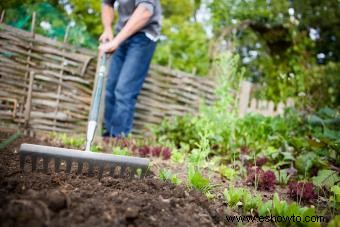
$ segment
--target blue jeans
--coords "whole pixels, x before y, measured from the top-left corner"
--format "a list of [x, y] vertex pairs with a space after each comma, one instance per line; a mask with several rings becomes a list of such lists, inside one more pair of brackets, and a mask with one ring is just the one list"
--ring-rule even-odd
[[144, 81], [147, 75], [148, 69], [157, 43], [146, 37], [144, 33], [140, 32], [132, 36], [122, 43], [116, 51], [111, 56], [105, 95], [105, 108], [104, 121], [105, 131], [103, 136], [125, 136], [129, 134], [132, 129], [136, 102]]

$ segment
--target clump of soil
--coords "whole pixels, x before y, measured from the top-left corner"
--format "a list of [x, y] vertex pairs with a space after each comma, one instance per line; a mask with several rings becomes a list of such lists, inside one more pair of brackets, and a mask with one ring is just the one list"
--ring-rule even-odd
[[22, 137], [0, 152], [0, 218], [2, 226], [221, 226], [226, 224], [224, 218], [223, 205], [209, 201], [203, 195], [196, 191], [190, 190], [183, 186], [175, 186], [169, 183], [163, 182], [151, 175], [141, 179], [135, 179], [104, 177], [99, 180], [95, 177], [89, 177], [82, 175], [59, 173], [24, 172], [20, 171], [18, 150], [21, 143], [25, 142], [43, 144], [43, 141], [26, 137]]

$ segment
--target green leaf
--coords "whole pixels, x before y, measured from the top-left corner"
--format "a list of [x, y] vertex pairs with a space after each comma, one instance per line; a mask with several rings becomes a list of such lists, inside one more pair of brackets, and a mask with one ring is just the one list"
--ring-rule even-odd
[[172, 174], [170, 170], [163, 169], [165, 170], [160, 170], [159, 176], [161, 180], [166, 181], [170, 179]]
[[127, 149], [129, 148], [114, 147], [112, 149], [112, 153], [115, 155], [129, 156], [131, 155], [129, 150]]
[[198, 171], [194, 171], [196, 172], [191, 176], [190, 180], [190, 184], [195, 188], [199, 190], [204, 192], [205, 191], [209, 191], [209, 180], [201, 175]]
[[270, 214], [273, 206], [273, 202], [274, 201], [270, 200], [264, 203], [260, 203], [258, 207], [258, 210], [259, 216], [265, 216]]
[[182, 182], [183, 181], [178, 178], [177, 177], [174, 173], [171, 178], [171, 182], [176, 185], [178, 185], [182, 183]]
[[294, 161], [295, 159], [291, 152], [282, 152], [281, 154], [285, 157], [283, 159], [287, 161]]
[[221, 165], [219, 169], [220, 174], [229, 180], [233, 181], [237, 174], [235, 170], [232, 168], [226, 167], [225, 165]]
[[285, 216], [286, 212], [288, 206], [286, 201], [280, 201], [279, 197], [277, 193], [274, 194], [273, 203], [273, 209], [272, 211], [273, 215], [278, 215]]
[[318, 170], [318, 175], [312, 178], [315, 185], [319, 187], [325, 187], [329, 190], [330, 190], [332, 186], [336, 183], [340, 181], [340, 177], [339, 177], [337, 172], [332, 170], [320, 170], [319, 172]]
[[333, 192], [329, 199], [330, 203], [331, 206], [337, 209], [340, 209], [340, 187], [337, 185], [335, 185], [331, 187], [331, 192]]
[[225, 189], [224, 194], [224, 196], [227, 202], [230, 207], [234, 207], [239, 201], [240, 203], [245, 192], [245, 189], [241, 188], [236, 188], [230, 187], [229, 190]]
[[311, 152], [308, 153], [299, 155], [296, 160], [295, 163], [295, 165], [298, 171], [302, 174], [304, 174], [309, 171], [316, 162], [318, 158], [316, 154]]
[[327, 227], [339, 227], [340, 219], [340, 215], [336, 215], [328, 224]]

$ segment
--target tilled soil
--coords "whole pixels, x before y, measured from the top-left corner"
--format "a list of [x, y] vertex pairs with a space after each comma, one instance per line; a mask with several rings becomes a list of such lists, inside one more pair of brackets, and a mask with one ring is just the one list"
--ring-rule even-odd
[[43, 144], [43, 141], [26, 137], [21, 137], [0, 152], [0, 226], [220, 226], [232, 223], [225, 223], [223, 205], [209, 201], [200, 193], [189, 189], [183, 186], [175, 186], [169, 183], [161, 181], [151, 175], [141, 179], [135, 179], [104, 177], [100, 179], [83, 175], [56, 173], [51, 172], [46, 174], [41, 172], [20, 171], [18, 150], [21, 143], [25, 142]]

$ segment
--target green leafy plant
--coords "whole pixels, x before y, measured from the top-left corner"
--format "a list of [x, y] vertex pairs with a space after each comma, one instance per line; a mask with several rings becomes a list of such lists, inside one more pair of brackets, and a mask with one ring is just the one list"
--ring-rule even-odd
[[230, 207], [234, 207], [241, 202], [242, 202], [242, 198], [244, 198], [244, 193], [245, 195], [246, 191], [244, 188], [238, 188], [230, 187], [229, 189], [225, 189], [223, 195], [224, 193], [224, 197]]
[[276, 171], [275, 173], [278, 180], [278, 183], [281, 185], [287, 185], [292, 175], [290, 173], [289, 175], [286, 169], [284, 169], [282, 170]]
[[305, 175], [310, 173], [310, 171], [312, 168], [316, 168], [318, 169], [324, 166], [326, 166], [325, 162], [321, 160], [321, 158], [316, 154], [312, 152], [307, 152], [309, 153], [305, 153], [298, 156], [295, 162], [295, 165], [297, 169], [300, 173]]
[[129, 148], [114, 147], [112, 149], [112, 153], [116, 155], [129, 156], [131, 155], [131, 152], [127, 149]]
[[103, 150], [102, 146], [99, 144], [96, 144], [92, 145], [90, 150], [93, 152], [99, 152]]
[[258, 210], [259, 217], [260, 216], [266, 216], [271, 214], [271, 209], [272, 211], [273, 204], [272, 200], [269, 200], [266, 202], [259, 203]]
[[180, 150], [174, 149], [173, 148], [171, 156], [171, 160], [176, 163], [182, 163], [186, 160], [185, 159], [186, 154]]
[[194, 171], [194, 172], [188, 175], [188, 180], [191, 186], [195, 188], [204, 193], [207, 193], [211, 191], [213, 187], [209, 182], [209, 179], [206, 178], [201, 175], [198, 171]]
[[338, 227], [340, 222], [340, 215], [336, 215], [327, 225], [327, 227]]
[[325, 187], [328, 190], [330, 190], [332, 186], [333, 186], [337, 183], [340, 182], [340, 178], [337, 172], [332, 170], [320, 170], [317, 176], [313, 177], [313, 183], [317, 186], [321, 188], [321, 187]]
[[[334, 209], [335, 210], [340, 210], [340, 186], [336, 185], [334, 185], [333, 187], [332, 185], [330, 192], [331, 190], [332, 194], [329, 200], [329, 201], [331, 205]], [[334, 214], [334, 211], [333, 212]]]
[[254, 210], [256, 210], [259, 206], [259, 204], [263, 203], [262, 201], [262, 197], [259, 195], [254, 196], [248, 191], [246, 191], [243, 195], [242, 202], [243, 200], [243, 210], [244, 212], [248, 212]]
[[235, 169], [228, 167], [224, 165], [221, 165], [219, 168], [219, 172], [221, 175], [229, 180], [233, 181], [237, 175], [237, 173]]
[[227, 190], [225, 190], [224, 193], [224, 197], [230, 207], [242, 206], [243, 208], [243, 212], [247, 212], [258, 209], [258, 207], [261, 207], [263, 202], [262, 201], [262, 197], [259, 195], [253, 196], [250, 192], [250, 191], [244, 188], [236, 188], [232, 187]]
[[59, 141], [66, 146], [70, 148], [80, 149], [84, 147], [85, 143], [85, 141], [84, 137], [76, 136], [72, 136], [65, 133], [55, 133], [55, 132], [50, 134], [52, 138], [54, 138]]
[[[277, 216], [281, 216], [290, 217], [294, 215], [297, 216], [301, 216], [301, 219], [304, 220], [306, 216], [315, 216], [315, 209], [306, 207], [300, 207], [297, 203], [293, 202], [294, 203], [289, 204], [285, 201], [280, 200], [278, 195], [279, 194], [275, 193], [273, 199], [273, 206], [271, 212], [271, 214]], [[287, 223], [283, 223], [280, 225], [291, 226], [298, 226], [300, 225], [305, 226], [309, 226], [310, 224], [311, 223], [303, 222], [293, 222], [291, 221]], [[316, 222], [312, 224], [314, 225], [321, 226], [319, 225], [321, 224]]]
[[174, 174], [169, 170], [163, 169], [165, 170], [161, 170], [159, 174], [160, 179], [164, 181], [168, 181], [176, 185], [178, 185], [182, 183], [182, 181]]

